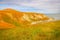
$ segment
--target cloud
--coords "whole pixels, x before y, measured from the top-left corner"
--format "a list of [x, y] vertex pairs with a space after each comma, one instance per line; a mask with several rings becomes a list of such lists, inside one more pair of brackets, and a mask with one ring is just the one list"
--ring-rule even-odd
[[49, 0], [39, 0], [35, 1], [33, 0], [33, 1], [28, 3], [28, 2], [21, 3], [21, 5], [34, 7], [38, 9], [42, 9], [45, 10], [46, 13], [59, 13], [60, 8], [60, 4], [58, 0], [53, 0], [55, 1]]
[[45, 10], [42, 12], [49, 13], [60, 13], [59, 10], [60, 12], [60, 0], [4, 0], [1, 2], [5, 2], [9, 4], [13, 4], [11, 3], [16, 4], [22, 6], [32, 7], [38, 9], [39, 9], [42, 10], [40, 9]]

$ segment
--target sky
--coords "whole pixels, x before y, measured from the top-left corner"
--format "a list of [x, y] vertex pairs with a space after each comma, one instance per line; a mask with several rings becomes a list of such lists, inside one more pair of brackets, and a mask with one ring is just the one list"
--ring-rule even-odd
[[[60, 0], [0, 0], [0, 4], [3, 4], [1, 3], [6, 4], [10, 5], [8, 4], [20, 6], [19, 8], [24, 11], [24, 10], [27, 11], [34, 11], [34, 10], [38, 12], [47, 13], [60, 13]], [[2, 5], [0, 5], [0, 6], [1, 6]], [[23, 6], [25, 7], [22, 7]], [[17, 6], [17, 8], [18, 8], [18, 7]]]

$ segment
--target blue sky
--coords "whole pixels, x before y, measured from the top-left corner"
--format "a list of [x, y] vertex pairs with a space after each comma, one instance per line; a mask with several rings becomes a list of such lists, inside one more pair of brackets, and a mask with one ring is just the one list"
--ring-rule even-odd
[[[35, 12], [33, 11], [37, 12], [48, 13], [60, 13], [59, 10], [60, 12], [60, 0], [0, 0], [0, 7], [0, 9], [2, 5], [1, 4], [4, 4], [4, 5], [3, 8], [4, 8], [4, 6], [6, 7], [14, 8], [15, 9], [23, 11], [31, 11]], [[6, 6], [5, 4], [7, 4]], [[9, 5], [10, 3], [10, 7]]]

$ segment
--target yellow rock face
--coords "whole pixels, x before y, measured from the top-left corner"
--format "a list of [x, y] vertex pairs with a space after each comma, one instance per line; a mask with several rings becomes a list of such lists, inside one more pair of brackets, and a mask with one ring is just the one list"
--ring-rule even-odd
[[14, 28], [14, 26], [20, 26], [20, 24], [25, 25], [27, 25], [39, 23], [42, 21], [50, 20], [52, 18], [48, 18], [46, 15], [42, 14], [35, 13], [31, 12], [21, 12], [11, 9], [3, 9], [5, 10], [0, 10], [0, 23], [1, 21], [0, 25], [0, 29], [9, 28]]

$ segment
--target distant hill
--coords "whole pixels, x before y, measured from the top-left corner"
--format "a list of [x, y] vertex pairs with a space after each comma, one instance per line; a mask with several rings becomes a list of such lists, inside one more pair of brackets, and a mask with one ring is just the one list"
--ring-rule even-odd
[[9, 9], [0, 10], [0, 28], [5, 27], [3, 28], [7, 27], [5, 28], [11, 28], [16, 26], [20, 26], [20, 24], [28, 25], [32, 23], [33, 22], [41, 21], [53, 19], [51, 18], [50, 18], [45, 15], [41, 13], [28, 12], [23, 12], [12, 9], [8, 8]]

